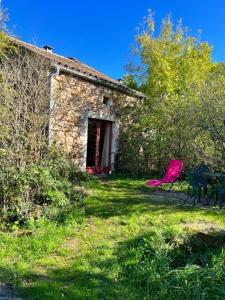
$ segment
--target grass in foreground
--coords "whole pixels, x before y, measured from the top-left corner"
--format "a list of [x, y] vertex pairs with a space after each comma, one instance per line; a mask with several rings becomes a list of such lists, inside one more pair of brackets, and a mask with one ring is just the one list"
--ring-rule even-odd
[[147, 192], [143, 185], [144, 180], [114, 178], [110, 180], [89, 182], [89, 194], [86, 205], [86, 215], [83, 223], [77, 224], [75, 216], [66, 224], [59, 226], [55, 224], [40, 224], [39, 228], [35, 229], [33, 236], [14, 237], [7, 233], [1, 233], [0, 263], [1, 271], [1, 280], [16, 285], [21, 295], [30, 299], [225, 299], [225, 260], [223, 246], [214, 247], [203, 245], [199, 247], [192, 247], [190, 235], [198, 228], [203, 228], [212, 226], [225, 227], [225, 221], [224, 212], [214, 208], [207, 209], [184, 206], [182, 201], [174, 194]]

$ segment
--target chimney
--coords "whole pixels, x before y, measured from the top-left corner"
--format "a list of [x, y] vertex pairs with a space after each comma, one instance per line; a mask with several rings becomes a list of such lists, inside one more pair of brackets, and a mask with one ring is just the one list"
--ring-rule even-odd
[[46, 45], [42, 48], [45, 50], [50, 53], [54, 52], [53, 51], [53, 48], [50, 46]]

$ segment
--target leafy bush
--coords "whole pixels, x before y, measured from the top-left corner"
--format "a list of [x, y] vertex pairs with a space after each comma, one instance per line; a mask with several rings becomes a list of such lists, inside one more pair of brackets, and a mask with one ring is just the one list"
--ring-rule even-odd
[[14, 166], [5, 166], [0, 169], [0, 199], [2, 207], [2, 220], [11, 227], [17, 227], [25, 225], [32, 219], [36, 219], [44, 215], [56, 219], [59, 214], [61, 221], [64, 211], [71, 210], [72, 207], [79, 208], [83, 206], [84, 194], [83, 190], [76, 187], [87, 179], [87, 175], [83, 175], [76, 167], [73, 162], [65, 158], [62, 154], [54, 150], [49, 152], [48, 156], [38, 163], [34, 163], [22, 168], [18, 168]]
[[0, 125], [1, 131], [0, 142], [0, 221], [15, 229], [18, 227], [28, 224], [32, 219], [36, 219], [43, 215], [50, 217], [57, 217], [57, 213], [62, 215], [64, 210], [68, 212], [73, 207], [80, 207], [83, 202], [83, 194], [75, 188], [81, 181], [87, 178], [75, 167], [73, 163], [64, 157], [63, 153], [58, 152], [55, 148], [49, 149], [48, 144], [48, 136], [49, 118], [52, 118], [53, 108], [49, 106], [49, 74], [51, 67], [49, 61], [34, 54], [22, 47], [18, 46], [14, 39], [7, 36], [8, 32], [5, 22], [7, 19], [0, 4], [0, 119]]

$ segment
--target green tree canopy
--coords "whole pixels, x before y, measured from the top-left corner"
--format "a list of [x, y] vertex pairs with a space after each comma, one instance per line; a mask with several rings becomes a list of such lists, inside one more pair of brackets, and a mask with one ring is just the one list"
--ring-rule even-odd
[[186, 97], [187, 95], [196, 96], [196, 88], [199, 88], [204, 83], [211, 68], [211, 54], [212, 48], [206, 43], [200, 41], [199, 37], [189, 35], [189, 30], [184, 28], [182, 25], [182, 21], [178, 21], [175, 27], [170, 16], [169, 16], [162, 21], [161, 28], [157, 36], [155, 33], [155, 23], [151, 13], [146, 20], [146, 29], [136, 37], [139, 45], [139, 52], [141, 57], [143, 68], [146, 72], [144, 77], [145, 91], [147, 95], [153, 98], [158, 97], [165, 99], [176, 100], [183, 96]]
[[[202, 42], [199, 35], [193, 36], [188, 28], [185, 28], [180, 20], [174, 24], [170, 16], [162, 20], [160, 28], [156, 28], [154, 19], [151, 12], [145, 20], [144, 27], [137, 37], [137, 46], [134, 53], [138, 54], [140, 64], [136, 68], [132, 63], [129, 67], [130, 71], [129, 76], [127, 76], [129, 85], [134, 87], [138, 82], [139, 88], [145, 93], [146, 97], [142, 105], [136, 105], [136, 115], [140, 119], [134, 121], [133, 127], [130, 130], [132, 137], [135, 130], [139, 131], [139, 139], [135, 134], [135, 141], [131, 143], [133, 150], [139, 158], [139, 167], [161, 170], [169, 159], [176, 158], [184, 159], [187, 165], [194, 164], [199, 157], [198, 154], [199, 143], [202, 132], [196, 119], [202, 106], [201, 95], [203, 89], [211, 73], [214, 65], [211, 60], [212, 47], [206, 42]], [[125, 140], [129, 139], [127, 130]]]

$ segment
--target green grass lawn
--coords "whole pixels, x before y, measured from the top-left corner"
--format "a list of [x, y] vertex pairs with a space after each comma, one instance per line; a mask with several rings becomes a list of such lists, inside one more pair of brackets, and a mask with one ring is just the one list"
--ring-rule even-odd
[[[225, 299], [225, 255], [222, 245], [206, 247], [201, 245], [194, 249], [190, 243], [192, 235], [199, 229], [215, 226], [225, 227], [224, 211], [216, 208], [198, 208], [183, 204], [183, 193], [153, 193], [143, 185], [144, 180], [120, 178], [112, 178], [111, 180], [93, 181], [88, 183], [88, 196], [86, 201], [85, 216], [81, 218], [71, 212], [69, 220], [63, 224], [41, 222], [32, 230], [32, 235], [16, 236], [12, 233], [0, 232], [0, 281], [16, 286], [18, 293], [25, 298], [30, 299], [181, 299]], [[185, 185], [176, 185], [177, 190], [186, 189]]]

